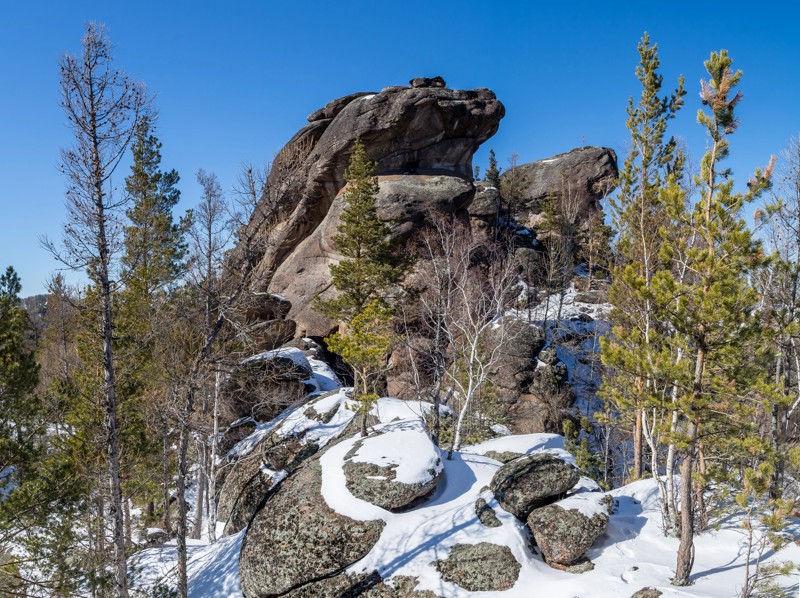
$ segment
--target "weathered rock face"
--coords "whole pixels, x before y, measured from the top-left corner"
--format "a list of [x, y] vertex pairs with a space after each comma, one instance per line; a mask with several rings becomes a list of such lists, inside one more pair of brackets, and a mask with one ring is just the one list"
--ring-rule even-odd
[[[287, 297], [294, 305], [288, 317], [297, 322], [297, 333], [321, 337], [330, 330], [330, 323], [308, 312], [308, 298], [324, 290], [329, 283], [328, 265], [338, 257], [330, 240], [338, 222], [341, 206], [335, 200], [344, 186], [344, 174], [355, 140], [361, 138], [370, 157], [376, 161], [382, 189], [378, 202], [381, 217], [396, 224], [395, 234], [407, 235], [420, 225], [423, 211], [434, 208], [452, 211], [465, 207], [472, 198], [472, 157], [479, 145], [494, 134], [505, 109], [490, 90], [484, 89], [468, 91], [447, 89], [440, 78], [414, 80], [412, 87], [389, 87], [376, 94], [355, 94], [335, 100], [309, 117], [309, 122], [281, 151], [274, 162], [269, 186], [245, 234], [257, 241], [245, 257], [241, 248], [239, 258], [251, 260], [256, 266], [254, 291], [269, 290]], [[276, 217], [265, 220], [262, 214], [268, 209], [276, 212]]]
[[509, 589], [516, 583], [521, 567], [511, 551], [507, 546], [502, 546], [484, 542], [476, 544], [457, 544], [453, 546], [446, 560], [435, 562], [435, 566], [445, 581], [450, 581], [471, 592], [486, 591], [501, 591]]
[[[391, 511], [402, 510], [411, 506], [434, 490], [442, 477], [443, 469], [435, 447], [422, 427], [389, 424], [379, 433], [357, 441], [346, 457], [343, 469], [348, 490], [356, 497]], [[416, 449], [412, 454], [403, 456], [403, 479], [398, 479], [398, 463], [391, 463], [380, 465], [358, 459], [361, 452], [382, 458], [384, 454], [399, 454], [412, 443]]]
[[321, 469], [319, 460], [310, 462], [282, 484], [278, 491], [252, 519], [241, 548], [239, 570], [243, 592], [250, 598], [282, 595], [338, 573], [348, 566], [364, 557], [378, 540], [384, 525], [382, 521], [356, 521], [338, 514], [329, 508], [321, 494]]
[[492, 343], [504, 338], [505, 343], [501, 350], [502, 354], [497, 370], [493, 373], [491, 380], [499, 399], [504, 402], [511, 403], [515, 402], [531, 382], [533, 374], [536, 368], [537, 356], [545, 343], [545, 333], [540, 327], [515, 319], [506, 319], [496, 328], [490, 330], [488, 343]]
[[537, 454], [520, 458], [505, 464], [496, 472], [491, 482], [490, 487], [502, 508], [524, 521], [533, 510], [550, 502], [574, 487], [580, 478], [578, 469], [562, 460], [548, 454]]
[[[548, 564], [568, 566], [577, 562], [599, 537], [606, 531], [609, 521], [608, 511], [600, 511], [589, 516], [578, 509], [570, 508], [555, 503], [532, 511], [527, 520], [528, 526], [531, 530], [535, 540]], [[606, 499], [610, 503], [610, 497], [606, 495], [597, 495], [598, 502]]]
[[514, 219], [534, 229], [539, 225], [542, 200], [552, 197], [563, 205], [565, 201], [571, 202], [579, 224], [584, 223], [600, 208], [598, 202], [615, 188], [618, 175], [616, 155], [612, 149], [597, 147], [583, 147], [546, 159], [514, 167], [501, 175], [501, 183], [505, 194], [512, 194], [515, 199]]

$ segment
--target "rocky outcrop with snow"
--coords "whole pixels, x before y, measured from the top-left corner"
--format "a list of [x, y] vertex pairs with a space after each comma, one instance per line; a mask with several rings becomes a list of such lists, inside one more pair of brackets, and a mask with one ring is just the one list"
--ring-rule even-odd
[[492, 479], [490, 487], [501, 506], [521, 520], [525, 520], [531, 511], [554, 501], [576, 485], [580, 478], [580, 473], [575, 466], [563, 460], [548, 454], [536, 454], [519, 458], [502, 465]]

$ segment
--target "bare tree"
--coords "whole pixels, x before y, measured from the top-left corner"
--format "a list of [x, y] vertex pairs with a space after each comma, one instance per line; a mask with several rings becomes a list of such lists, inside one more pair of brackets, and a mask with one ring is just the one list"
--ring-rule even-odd
[[85, 269], [97, 290], [100, 305], [98, 342], [102, 344], [103, 380], [102, 394], [104, 398], [111, 528], [114, 549], [112, 559], [116, 596], [128, 596], [125, 550], [124, 518], [120, 480], [120, 454], [114, 355], [112, 341], [114, 324], [113, 301], [117, 289], [114, 281], [120, 229], [119, 220], [124, 200], [116, 200], [110, 180], [130, 142], [139, 121], [147, 110], [148, 104], [143, 85], [135, 82], [113, 65], [111, 44], [102, 24], [89, 22], [82, 41], [82, 52], [78, 55], [66, 54], [60, 61], [61, 105], [67, 116], [68, 124], [74, 135], [74, 146], [61, 152], [60, 169], [67, 179], [66, 207], [67, 216], [61, 249], [46, 238], [43, 243], [57, 259], [71, 269]]

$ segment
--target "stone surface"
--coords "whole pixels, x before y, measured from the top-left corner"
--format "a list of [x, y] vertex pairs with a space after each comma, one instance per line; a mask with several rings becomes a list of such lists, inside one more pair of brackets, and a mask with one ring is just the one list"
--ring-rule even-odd
[[516, 583], [521, 567], [509, 548], [485, 542], [475, 544], [457, 544], [452, 547], [447, 559], [442, 561], [436, 561], [434, 564], [444, 580], [455, 583], [466, 590], [472, 592], [485, 591], [501, 591], [509, 589]]
[[[336, 197], [321, 223], [277, 268], [271, 283], [271, 289], [283, 295], [291, 297], [293, 307], [289, 317], [297, 323], [296, 332], [302, 336], [325, 336], [336, 328], [336, 324], [312, 308], [311, 304], [314, 297], [331, 298], [333, 291], [330, 284], [330, 266], [342, 258], [332, 241], [332, 237], [336, 234], [345, 201], [341, 192]], [[434, 209], [452, 213], [467, 204], [472, 198], [473, 188], [470, 182], [456, 176], [430, 175], [389, 175], [379, 177], [379, 191], [376, 202], [379, 218], [392, 224], [393, 235], [407, 237], [422, 225], [426, 212]]]
[[540, 548], [546, 563], [568, 566], [575, 564], [606, 530], [609, 522], [608, 512], [599, 512], [589, 517], [577, 509], [565, 509], [555, 503], [532, 511], [527, 520], [528, 526], [533, 534], [536, 543]]
[[338, 514], [330, 509], [321, 495], [321, 468], [318, 460], [312, 460], [283, 483], [278, 490], [251, 521], [242, 544], [239, 568], [242, 590], [248, 598], [282, 595], [306, 585], [333, 576], [365, 556], [377, 541], [384, 526], [383, 521], [356, 521]]
[[[472, 156], [480, 145], [495, 133], [505, 109], [489, 89], [453, 90], [445, 88], [443, 80], [415, 81], [416, 87], [389, 87], [376, 94], [353, 94], [333, 101], [309, 117], [310, 122], [291, 139], [274, 160], [268, 188], [243, 236], [256, 240], [249, 248], [237, 247], [233, 259], [250, 261], [255, 267], [254, 292], [274, 291], [288, 298], [294, 306], [288, 317], [297, 321], [297, 333], [323, 337], [331, 324], [302, 318], [296, 313], [314, 289], [300, 289], [297, 295], [282, 293], [281, 289], [294, 292], [287, 283], [287, 275], [314, 279], [313, 286], [324, 288], [329, 282], [326, 260], [335, 258], [329, 235], [311, 235], [323, 225], [330, 231], [336, 218], [328, 218], [335, 199], [344, 186], [344, 174], [355, 140], [361, 137], [369, 156], [377, 162], [377, 175], [382, 177], [402, 175], [456, 178], [461, 181], [450, 181], [452, 197], [443, 199], [437, 181], [386, 181], [387, 191], [396, 186], [396, 192], [389, 195], [388, 200], [403, 198], [403, 205], [391, 209], [401, 212], [449, 202], [454, 208], [472, 199]], [[399, 232], [418, 225], [402, 223], [398, 228]], [[268, 210], [277, 216], [264, 220], [263, 213]], [[275, 274], [279, 266], [284, 267], [283, 278]], [[316, 257], [315, 263], [304, 266], [309, 257]]]
[[524, 521], [532, 510], [554, 501], [576, 485], [580, 477], [578, 469], [562, 460], [547, 454], [536, 454], [517, 459], [505, 464], [497, 470], [491, 482], [490, 487], [502, 508]]
[[502, 525], [493, 509], [489, 506], [484, 498], [480, 497], [476, 501], [475, 505], [476, 515], [483, 525], [494, 528]]
[[659, 598], [663, 593], [659, 590], [655, 588], [648, 587], [644, 587], [631, 595], [631, 598]]
[[510, 194], [506, 189], [512, 188], [515, 199], [514, 219], [536, 230], [540, 220], [541, 205], [543, 200], [553, 196], [562, 205], [567, 198], [573, 203], [579, 227], [586, 223], [592, 215], [600, 209], [599, 201], [613, 191], [618, 174], [616, 154], [610, 148], [594, 147], [583, 147], [543, 160], [517, 166], [501, 174], [501, 184], [504, 194]]
[[[416, 428], [404, 430], [403, 423], [391, 426], [386, 431], [358, 440], [346, 456], [343, 468], [346, 479], [347, 489], [357, 498], [391, 511], [399, 511], [413, 506], [434, 490], [440, 481], [444, 471], [435, 447], [424, 431]], [[427, 451], [422, 451], [415, 443], [415, 450], [412, 454], [403, 456], [405, 470], [414, 469], [418, 477], [427, 481], [416, 483], [404, 483], [396, 479], [396, 463], [386, 466], [353, 460], [355, 455], [363, 448], [373, 452], [378, 449], [371, 449], [370, 444], [380, 443], [382, 450], [402, 452], [403, 443], [409, 440], [427, 442]], [[429, 456], [436, 460], [436, 469], [430, 469]], [[396, 446], [392, 447], [392, 438], [397, 438]], [[420, 457], [417, 463], [415, 457]]]
[[498, 367], [492, 374], [490, 379], [494, 390], [500, 400], [506, 403], [514, 403], [529, 385], [536, 368], [536, 358], [545, 343], [545, 334], [542, 328], [516, 319], [504, 319], [497, 328], [490, 329], [487, 342], [490, 346], [504, 340]]

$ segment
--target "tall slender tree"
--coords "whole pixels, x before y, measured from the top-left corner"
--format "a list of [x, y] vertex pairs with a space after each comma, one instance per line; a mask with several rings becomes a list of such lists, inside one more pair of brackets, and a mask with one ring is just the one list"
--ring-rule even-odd
[[[659, 229], [667, 218], [661, 194], [669, 176], [680, 177], [684, 161], [673, 138], [667, 138], [668, 123], [682, 106], [685, 94], [682, 76], [674, 92], [661, 96], [663, 78], [659, 72], [658, 45], [652, 42], [646, 32], [638, 45], [640, 62], [635, 71], [642, 88], [638, 103], [631, 96], [627, 109], [627, 127], [631, 135], [631, 148], [621, 173], [619, 193], [610, 200], [612, 219], [618, 234], [616, 244], [617, 262], [613, 270], [609, 299], [613, 306], [614, 335], [605, 342], [604, 360], [610, 374], [604, 381], [602, 393], [625, 421], [630, 421], [633, 433], [633, 467], [630, 474], [635, 480], [643, 474], [643, 432], [648, 408], [653, 406], [652, 398], [657, 395], [656, 380], [652, 373], [658, 330], [651, 293], [653, 276], [665, 266], [659, 255], [661, 240]], [[657, 461], [650, 470], [658, 480], [659, 469]], [[657, 458], [659, 450], [651, 443], [651, 458]], [[670, 515], [665, 511], [664, 524], [669, 529]]]
[[82, 42], [82, 52], [78, 55], [66, 54], [60, 61], [61, 103], [74, 136], [74, 146], [62, 151], [60, 167], [67, 180], [67, 223], [64, 227], [63, 246], [60, 250], [51, 242], [45, 242], [56, 257], [70, 268], [86, 270], [98, 296], [98, 343], [102, 348], [102, 395], [104, 399], [107, 470], [110, 502], [109, 509], [113, 547], [112, 565], [115, 595], [124, 597], [128, 595], [123, 508], [120, 478], [120, 446], [117, 387], [113, 338], [115, 325], [114, 298], [118, 289], [115, 279], [120, 239], [120, 219], [124, 198], [115, 197], [111, 179], [135, 134], [136, 129], [148, 106], [145, 89], [113, 64], [112, 46], [102, 24], [88, 23]]

